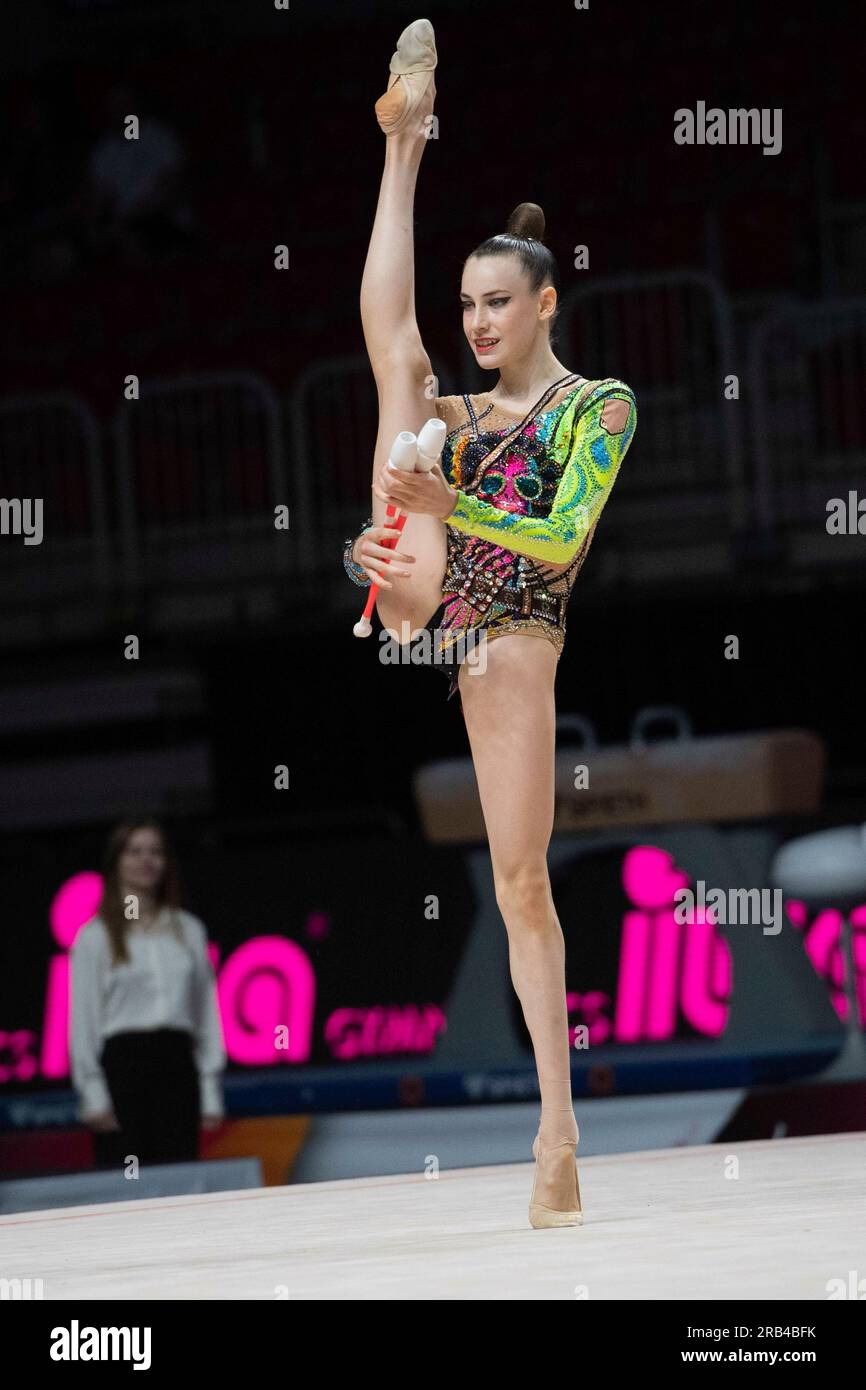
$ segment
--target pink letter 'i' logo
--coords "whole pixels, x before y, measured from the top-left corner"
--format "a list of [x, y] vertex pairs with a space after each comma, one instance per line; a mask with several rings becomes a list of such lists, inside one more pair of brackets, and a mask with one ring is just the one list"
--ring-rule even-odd
[[[806, 903], [799, 899], [785, 900], [785, 910], [794, 927], [802, 933], [804, 947], [818, 976], [827, 982], [832, 1004], [842, 1022], [848, 1022], [849, 1004], [846, 989], [847, 964], [842, 943], [843, 915], [837, 908], [825, 908], [818, 910], [810, 922]], [[855, 994], [860, 1027], [866, 1026], [866, 905], [858, 905], [848, 915], [855, 974]]]
[[689, 884], [688, 875], [674, 867], [672, 856], [658, 847], [647, 845], [631, 848], [624, 857], [622, 873], [624, 889], [636, 908], [624, 913], [614, 1035], [618, 1042], [671, 1039], [675, 1034], [678, 1008], [695, 1030], [714, 1037], [722, 1034], [727, 1022], [732, 984], [732, 964], [729, 944], [716, 936], [716, 923], [708, 912], [697, 909], [695, 923], [679, 924], [674, 916], [674, 893]]
[[54, 896], [49, 911], [50, 928], [63, 953], [54, 955], [49, 962], [43, 1025], [40, 1069], [43, 1076], [55, 1078], [65, 1077], [69, 1071], [68, 1050], [69, 963], [68, 952], [81, 926], [96, 915], [103, 893], [103, 875], [92, 871], [82, 871], [66, 881]]
[[866, 905], [861, 905], [853, 909], [849, 916], [852, 953], [854, 964], [856, 994], [860, 1028], [866, 1026]]

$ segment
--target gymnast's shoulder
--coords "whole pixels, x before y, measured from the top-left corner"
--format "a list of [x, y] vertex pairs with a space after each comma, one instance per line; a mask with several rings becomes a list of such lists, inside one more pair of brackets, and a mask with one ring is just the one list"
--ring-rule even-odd
[[598, 416], [599, 424], [608, 434], [622, 434], [628, 431], [629, 436], [634, 429], [637, 418], [637, 404], [634, 392], [628, 384], [619, 378], [608, 377], [594, 381], [588, 397], [584, 399], [582, 414], [586, 414], [601, 404], [601, 410]]
[[433, 402], [435, 414], [445, 422], [449, 431], [464, 423], [467, 418], [466, 402], [461, 394], [455, 394], [436, 397]]

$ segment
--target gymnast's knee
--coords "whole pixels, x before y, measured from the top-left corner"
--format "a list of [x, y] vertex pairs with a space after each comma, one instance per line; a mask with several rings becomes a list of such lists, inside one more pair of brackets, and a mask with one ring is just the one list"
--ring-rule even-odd
[[539, 905], [548, 905], [551, 899], [551, 890], [546, 855], [534, 857], [524, 855], [512, 866], [500, 867], [494, 870], [495, 899], [507, 923], [509, 915], [517, 920], [536, 920]]

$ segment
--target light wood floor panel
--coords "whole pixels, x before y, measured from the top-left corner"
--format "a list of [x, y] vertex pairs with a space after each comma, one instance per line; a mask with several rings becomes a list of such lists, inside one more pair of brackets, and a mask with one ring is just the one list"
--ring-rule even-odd
[[[641, 1152], [588, 1159], [579, 1164], [585, 1223], [582, 1227], [536, 1231], [527, 1225], [532, 1163], [445, 1171], [435, 1180], [416, 1174], [23, 1213], [0, 1219], [0, 1277], [43, 1278], [45, 1299], [515, 1299], [828, 1299], [828, 1280], [866, 1277], [866, 1133]], [[728, 1176], [736, 1159], [740, 1175]]]

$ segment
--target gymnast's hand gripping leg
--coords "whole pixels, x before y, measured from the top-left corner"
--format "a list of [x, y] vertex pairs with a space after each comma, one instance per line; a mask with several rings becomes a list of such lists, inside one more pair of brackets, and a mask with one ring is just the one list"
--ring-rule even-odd
[[[412, 432], [402, 431], [395, 439], [389, 460], [389, 468], [411, 472], [428, 472], [439, 459], [444, 445], [446, 430], [445, 422], [437, 417], [430, 417], [417, 437]], [[373, 607], [379, 596], [380, 582], [375, 580], [371, 586], [361, 619], [354, 626], [354, 635], [361, 637], [369, 636], [372, 630], [370, 619]], [[409, 516], [396, 503], [387, 502], [386, 522], [391, 523], [401, 535]], [[382, 544], [387, 548], [394, 549], [400, 540], [391, 541], [386, 539]]]

